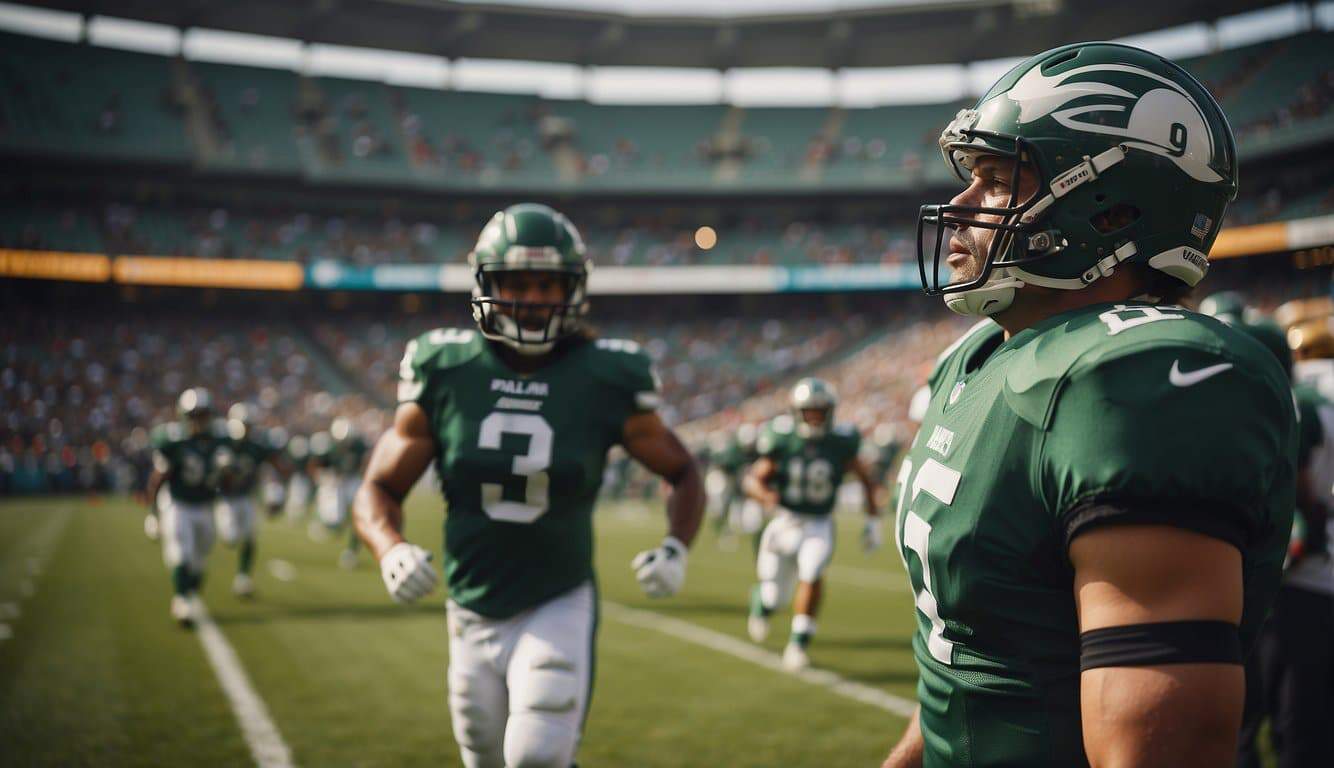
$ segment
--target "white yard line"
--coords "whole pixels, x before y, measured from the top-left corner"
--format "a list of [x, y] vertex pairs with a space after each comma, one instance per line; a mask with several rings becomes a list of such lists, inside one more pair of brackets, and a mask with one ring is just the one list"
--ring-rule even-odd
[[[38, 526], [25, 532], [14, 552], [27, 552], [32, 554], [23, 559], [13, 557], [6, 569], [0, 569], [0, 591], [7, 593], [12, 589], [17, 591], [17, 595], [5, 594], [4, 597], [16, 597], [16, 600], [0, 603], [0, 618], [6, 622], [0, 624], [0, 642], [14, 637], [16, 624], [22, 613], [22, 601], [32, 598], [37, 592], [38, 581], [72, 517], [71, 509], [66, 508], [43, 513], [47, 516]], [[6, 583], [15, 578], [18, 582], [12, 586]]]
[[266, 706], [253, 687], [237, 655], [209, 614], [202, 600], [192, 598], [197, 632], [208, 659], [228, 699], [257, 766], [261, 768], [289, 768], [293, 765], [290, 750], [270, 717]]
[[911, 717], [917, 706], [915, 702], [867, 685], [846, 679], [836, 673], [827, 670], [809, 669], [793, 673], [783, 667], [780, 656], [743, 640], [688, 622], [652, 612], [603, 601], [603, 615], [621, 623], [655, 631], [741, 659], [776, 672], [792, 675], [803, 682], [823, 688], [835, 694], [906, 718]]

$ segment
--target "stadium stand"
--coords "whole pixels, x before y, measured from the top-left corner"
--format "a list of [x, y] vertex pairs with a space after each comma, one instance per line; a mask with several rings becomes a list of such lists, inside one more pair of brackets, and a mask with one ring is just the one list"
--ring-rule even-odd
[[[934, 161], [936, 132], [960, 104], [855, 108], [731, 108], [723, 106], [604, 106], [581, 101], [551, 101], [532, 96], [445, 91], [325, 77], [309, 78], [287, 71], [197, 62], [0, 33], [0, 150], [23, 154], [71, 154], [293, 175], [333, 182], [453, 188], [636, 189], [684, 190], [801, 188], [803, 184], [835, 189], [887, 185], [898, 188], [945, 181], [947, 172]], [[1234, 122], [1242, 151], [1268, 152], [1326, 138], [1334, 75], [1326, 54], [1334, 34], [1314, 32], [1183, 60], [1217, 95]]]

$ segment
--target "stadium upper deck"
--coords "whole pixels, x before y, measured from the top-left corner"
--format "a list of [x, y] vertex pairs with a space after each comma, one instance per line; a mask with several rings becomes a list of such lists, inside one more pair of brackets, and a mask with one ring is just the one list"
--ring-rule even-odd
[[[147, 163], [219, 171], [299, 177], [313, 182], [448, 191], [727, 193], [904, 190], [946, 181], [946, 170], [935, 159], [934, 137], [959, 104], [866, 108], [743, 108], [727, 106], [611, 106], [526, 96], [421, 89], [231, 65], [210, 64], [5, 34], [0, 35], [0, 153], [28, 157]], [[1243, 161], [1316, 144], [1334, 136], [1334, 74], [1327, 52], [1334, 34], [1313, 32], [1182, 61], [1218, 95], [1237, 130]]]

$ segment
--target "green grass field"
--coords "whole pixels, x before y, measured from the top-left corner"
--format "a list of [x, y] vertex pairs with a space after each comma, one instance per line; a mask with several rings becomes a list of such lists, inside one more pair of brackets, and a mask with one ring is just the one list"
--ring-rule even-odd
[[[179, 629], [168, 617], [169, 586], [158, 546], [143, 537], [141, 509], [127, 500], [13, 499], [0, 504], [0, 763], [7, 765], [241, 765], [254, 763], [234, 714], [195, 634]], [[900, 716], [833, 690], [814, 676], [798, 678], [665, 632], [632, 608], [743, 639], [746, 597], [753, 575], [748, 541], [726, 552], [704, 531], [692, 552], [687, 587], [676, 599], [652, 601], [642, 595], [627, 565], [635, 552], [657, 543], [665, 526], [656, 516], [633, 507], [605, 505], [598, 512], [598, 569], [605, 609], [598, 639], [596, 689], [579, 760], [581, 766], [810, 766], [875, 765], [906, 725]], [[312, 542], [300, 528], [277, 519], [261, 528], [256, 600], [243, 603], [228, 591], [236, 556], [221, 545], [213, 550], [204, 597], [214, 619], [231, 644], [299, 766], [459, 765], [445, 702], [446, 637], [442, 596], [410, 609], [391, 603], [368, 556], [350, 573], [335, 565], [340, 541]], [[916, 676], [909, 645], [913, 605], [891, 546], [866, 556], [858, 547], [855, 517], [843, 524], [812, 655], [816, 667], [904, 699], [912, 699]], [[415, 542], [439, 549], [441, 502], [421, 492], [409, 501], [409, 535]], [[787, 634], [787, 613], [777, 615], [767, 650], [779, 652]], [[292, 565], [286, 581], [274, 577], [274, 559]]]

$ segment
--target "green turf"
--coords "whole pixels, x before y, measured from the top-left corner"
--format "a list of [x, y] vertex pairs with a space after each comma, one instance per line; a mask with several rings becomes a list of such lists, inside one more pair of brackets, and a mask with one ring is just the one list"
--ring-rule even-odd
[[[18, 610], [18, 617], [0, 617], [13, 635], [0, 643], [0, 763], [24, 765], [244, 765], [250, 753], [196, 637], [173, 626], [166, 613], [170, 590], [157, 546], [142, 538], [140, 509], [127, 501], [9, 500], [0, 505], [0, 611]], [[214, 548], [204, 597], [300, 766], [459, 765], [445, 705], [446, 640], [441, 598], [410, 609], [390, 603], [367, 555], [352, 573], [336, 567], [341, 541], [311, 542], [302, 528], [276, 520], [263, 525], [256, 571], [259, 599], [241, 603], [228, 592], [237, 556], [222, 546]], [[891, 714], [779, 673], [667, 635], [605, 617], [599, 634], [596, 691], [580, 756], [580, 766], [814, 766], [876, 763], [905, 725]], [[868, 557], [859, 552], [854, 519], [843, 526], [812, 656], [815, 665], [910, 699], [916, 677], [908, 644], [912, 608], [895, 556], [887, 549]], [[659, 541], [663, 522], [626, 506], [603, 505], [597, 522], [601, 597], [743, 638], [746, 597], [753, 576], [748, 544], [723, 552], [707, 531], [693, 549], [686, 591], [672, 600], [648, 600], [639, 590], [627, 565], [635, 552]], [[423, 492], [409, 501], [409, 535], [419, 543], [439, 548], [440, 503]], [[787, 613], [777, 615], [768, 648], [777, 651], [786, 639]], [[274, 558], [292, 565], [296, 578], [286, 583], [274, 577]]]

